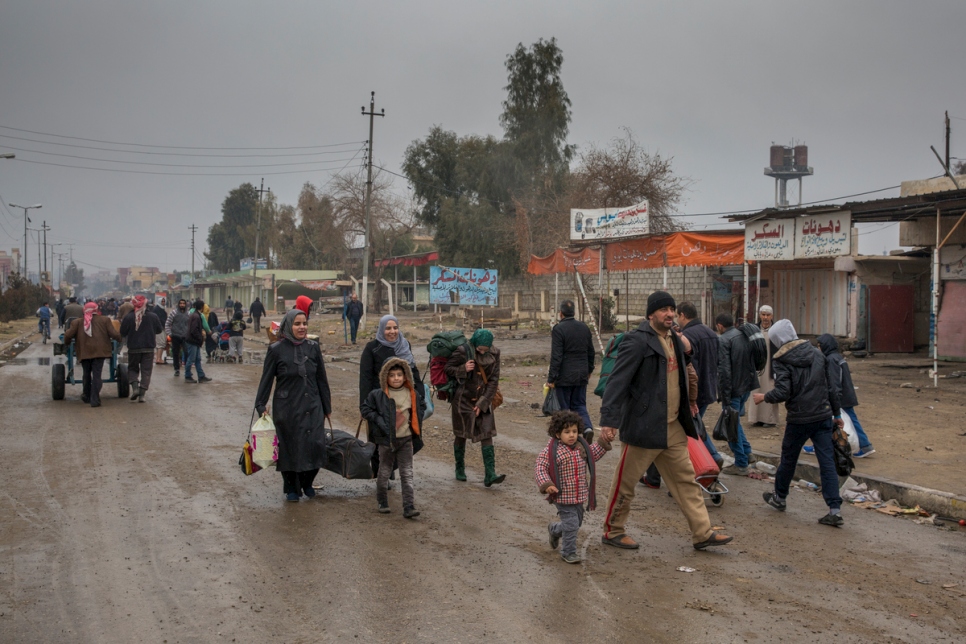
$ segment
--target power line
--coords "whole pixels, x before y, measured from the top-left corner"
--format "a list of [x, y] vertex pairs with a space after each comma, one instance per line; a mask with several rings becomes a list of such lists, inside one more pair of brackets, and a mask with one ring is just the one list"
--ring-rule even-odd
[[338, 159], [292, 162], [280, 163], [245, 164], [215, 165], [183, 164], [159, 163], [155, 162], [107, 159], [35, 150], [15, 147], [5, 146], [9, 149], [21, 152], [29, 152], [43, 155], [107, 163], [115, 163], [129, 165], [135, 165], [165, 167], [214, 169], [231, 168], [252, 168], [294, 166], [340, 163], [346, 159]]
[[0, 129], [15, 131], [44, 136], [112, 145], [122, 145], [136, 147], [143, 147], [167, 149], [206, 150], [289, 150], [312, 149], [335, 147], [343, 145], [366, 143], [362, 140], [350, 143], [325, 144], [306, 146], [270, 147], [221, 147], [199, 146], [179, 146], [121, 142], [87, 138], [50, 133], [43, 132], [0, 125]]
[[[115, 168], [103, 168], [23, 159], [18, 157], [17, 162], [75, 169], [128, 174], [137, 174], [167, 176], [212, 176], [235, 177], [250, 177], [252, 172], [238, 173], [218, 173], [196, 172], [166, 172], [142, 170], [130, 170]], [[284, 171], [262, 172], [258, 173], [267, 176], [327, 172], [326, 168]]]

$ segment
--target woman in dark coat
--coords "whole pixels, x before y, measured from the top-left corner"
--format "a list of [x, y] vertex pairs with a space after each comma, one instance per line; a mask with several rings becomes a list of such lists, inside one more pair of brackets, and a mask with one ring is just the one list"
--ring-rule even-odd
[[215, 331], [219, 324], [219, 320], [217, 314], [205, 304], [203, 316], [204, 314], [208, 323], [208, 328], [212, 332], [205, 337], [205, 348], [207, 356], [207, 361], [210, 362], [215, 351], [217, 350], [220, 339]]
[[457, 480], [465, 481], [465, 450], [466, 440], [482, 443], [482, 453], [485, 470], [484, 486], [489, 487], [503, 482], [507, 476], [496, 474], [493, 438], [497, 433], [491, 401], [497, 390], [500, 374], [500, 350], [492, 346], [494, 334], [484, 329], [478, 329], [469, 341], [475, 355], [469, 355], [465, 345], [458, 348], [450, 357], [445, 369], [447, 375], [459, 382], [451, 400], [451, 408]]
[[293, 310], [288, 312], [283, 320], [279, 333], [280, 340], [269, 346], [255, 402], [257, 413], [269, 415], [267, 404], [274, 382], [275, 388], [272, 404], [279, 450], [277, 468], [283, 478], [283, 490], [288, 501], [296, 502], [303, 494], [310, 498], [316, 495], [312, 484], [318, 472], [326, 463], [326, 449], [324, 423], [331, 413], [331, 399], [323, 358], [319, 344], [306, 338], [308, 321], [301, 311]]
[[359, 399], [360, 407], [364, 403], [370, 392], [380, 388], [380, 372], [383, 365], [390, 358], [397, 357], [406, 361], [412, 370], [414, 378], [414, 384], [419, 398], [422, 403], [425, 394], [420, 375], [415, 363], [410, 344], [403, 336], [397, 318], [391, 315], [385, 315], [380, 320], [379, 327], [375, 339], [369, 342], [364, 348], [360, 361], [360, 394]]

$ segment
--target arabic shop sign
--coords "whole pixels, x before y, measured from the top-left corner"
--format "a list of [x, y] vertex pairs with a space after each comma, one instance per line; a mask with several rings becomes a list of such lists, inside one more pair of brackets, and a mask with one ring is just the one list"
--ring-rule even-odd
[[570, 240], [580, 241], [624, 238], [634, 236], [645, 235], [649, 233], [649, 202], [645, 200], [631, 207], [596, 209], [572, 209], [570, 220], [571, 229]]
[[454, 304], [478, 306], [498, 306], [498, 271], [489, 269], [463, 268], [454, 268], [442, 266], [430, 266], [430, 304]]
[[745, 259], [753, 261], [772, 260], [792, 260], [795, 256], [794, 233], [795, 219], [790, 219], [778, 220], [758, 221], [746, 226], [745, 231]]
[[775, 220], [760, 221], [747, 225], [745, 229], [745, 260], [754, 261], [785, 260], [842, 256], [851, 254], [851, 216], [849, 212], [838, 212], [831, 215]]
[[851, 254], [851, 216], [849, 212], [842, 212], [832, 215], [818, 216], [796, 219], [796, 228], [795, 233], [796, 241], [795, 258], [834, 257]]

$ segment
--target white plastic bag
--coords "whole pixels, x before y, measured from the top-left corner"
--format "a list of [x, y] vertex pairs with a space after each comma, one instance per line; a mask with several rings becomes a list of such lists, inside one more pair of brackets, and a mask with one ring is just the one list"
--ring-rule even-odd
[[843, 413], [841, 417], [844, 422], [844, 430], [846, 434], [853, 454], [857, 453], [860, 449], [858, 436], [849, 414]]
[[252, 462], [262, 468], [276, 467], [278, 458], [278, 441], [274, 424], [270, 416], [260, 416], [252, 426], [250, 439], [252, 451]]

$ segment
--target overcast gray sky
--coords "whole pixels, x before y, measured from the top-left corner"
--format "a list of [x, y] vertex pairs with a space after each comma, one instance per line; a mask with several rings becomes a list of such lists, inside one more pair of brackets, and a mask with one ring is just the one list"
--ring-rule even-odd
[[[505, 58], [517, 45], [555, 36], [564, 54], [563, 83], [573, 103], [570, 141], [582, 149], [607, 142], [628, 127], [650, 151], [673, 157], [676, 170], [695, 181], [681, 212], [688, 214], [759, 208], [773, 205], [773, 181], [763, 176], [771, 143], [806, 142], [815, 176], [804, 180], [804, 201], [821, 200], [898, 185], [902, 180], [935, 176], [940, 169], [928, 146], [942, 150], [944, 109], [953, 116], [952, 156], [966, 156], [966, 89], [960, 73], [966, 52], [966, 2], [638, 2], [471, 2], [171, 1], [160, 2], [8, 0], [0, 4], [0, 152], [15, 152], [17, 160], [0, 160], [0, 196], [4, 203], [43, 204], [30, 218], [52, 225], [49, 241], [74, 244], [74, 257], [87, 272], [135, 264], [182, 270], [190, 265], [189, 225], [198, 224], [199, 255], [226, 194], [243, 182], [264, 180], [282, 203], [294, 203], [304, 181], [322, 185], [340, 168], [358, 169], [369, 123], [359, 112], [372, 90], [387, 116], [376, 123], [374, 159], [398, 173], [405, 147], [437, 124], [461, 134], [502, 134], [498, 122], [506, 81]], [[118, 154], [118, 149], [164, 152], [161, 148], [134, 148], [116, 143], [207, 148], [274, 148], [246, 153], [283, 154], [278, 148], [333, 146], [286, 151], [329, 155], [240, 158]], [[0, 249], [21, 246], [23, 211], [0, 208]], [[898, 245], [895, 225], [862, 231], [860, 251], [873, 254]], [[310, 165], [203, 168], [184, 166], [306, 163]], [[99, 143], [31, 134], [11, 128], [109, 142]], [[721, 223], [713, 217], [696, 217], [696, 229]], [[107, 149], [56, 146], [35, 141], [52, 141]], [[64, 155], [128, 161], [108, 164]], [[241, 154], [208, 149], [195, 154]], [[406, 193], [405, 180], [397, 179], [396, 190]], [[898, 196], [895, 189], [868, 197]]]

